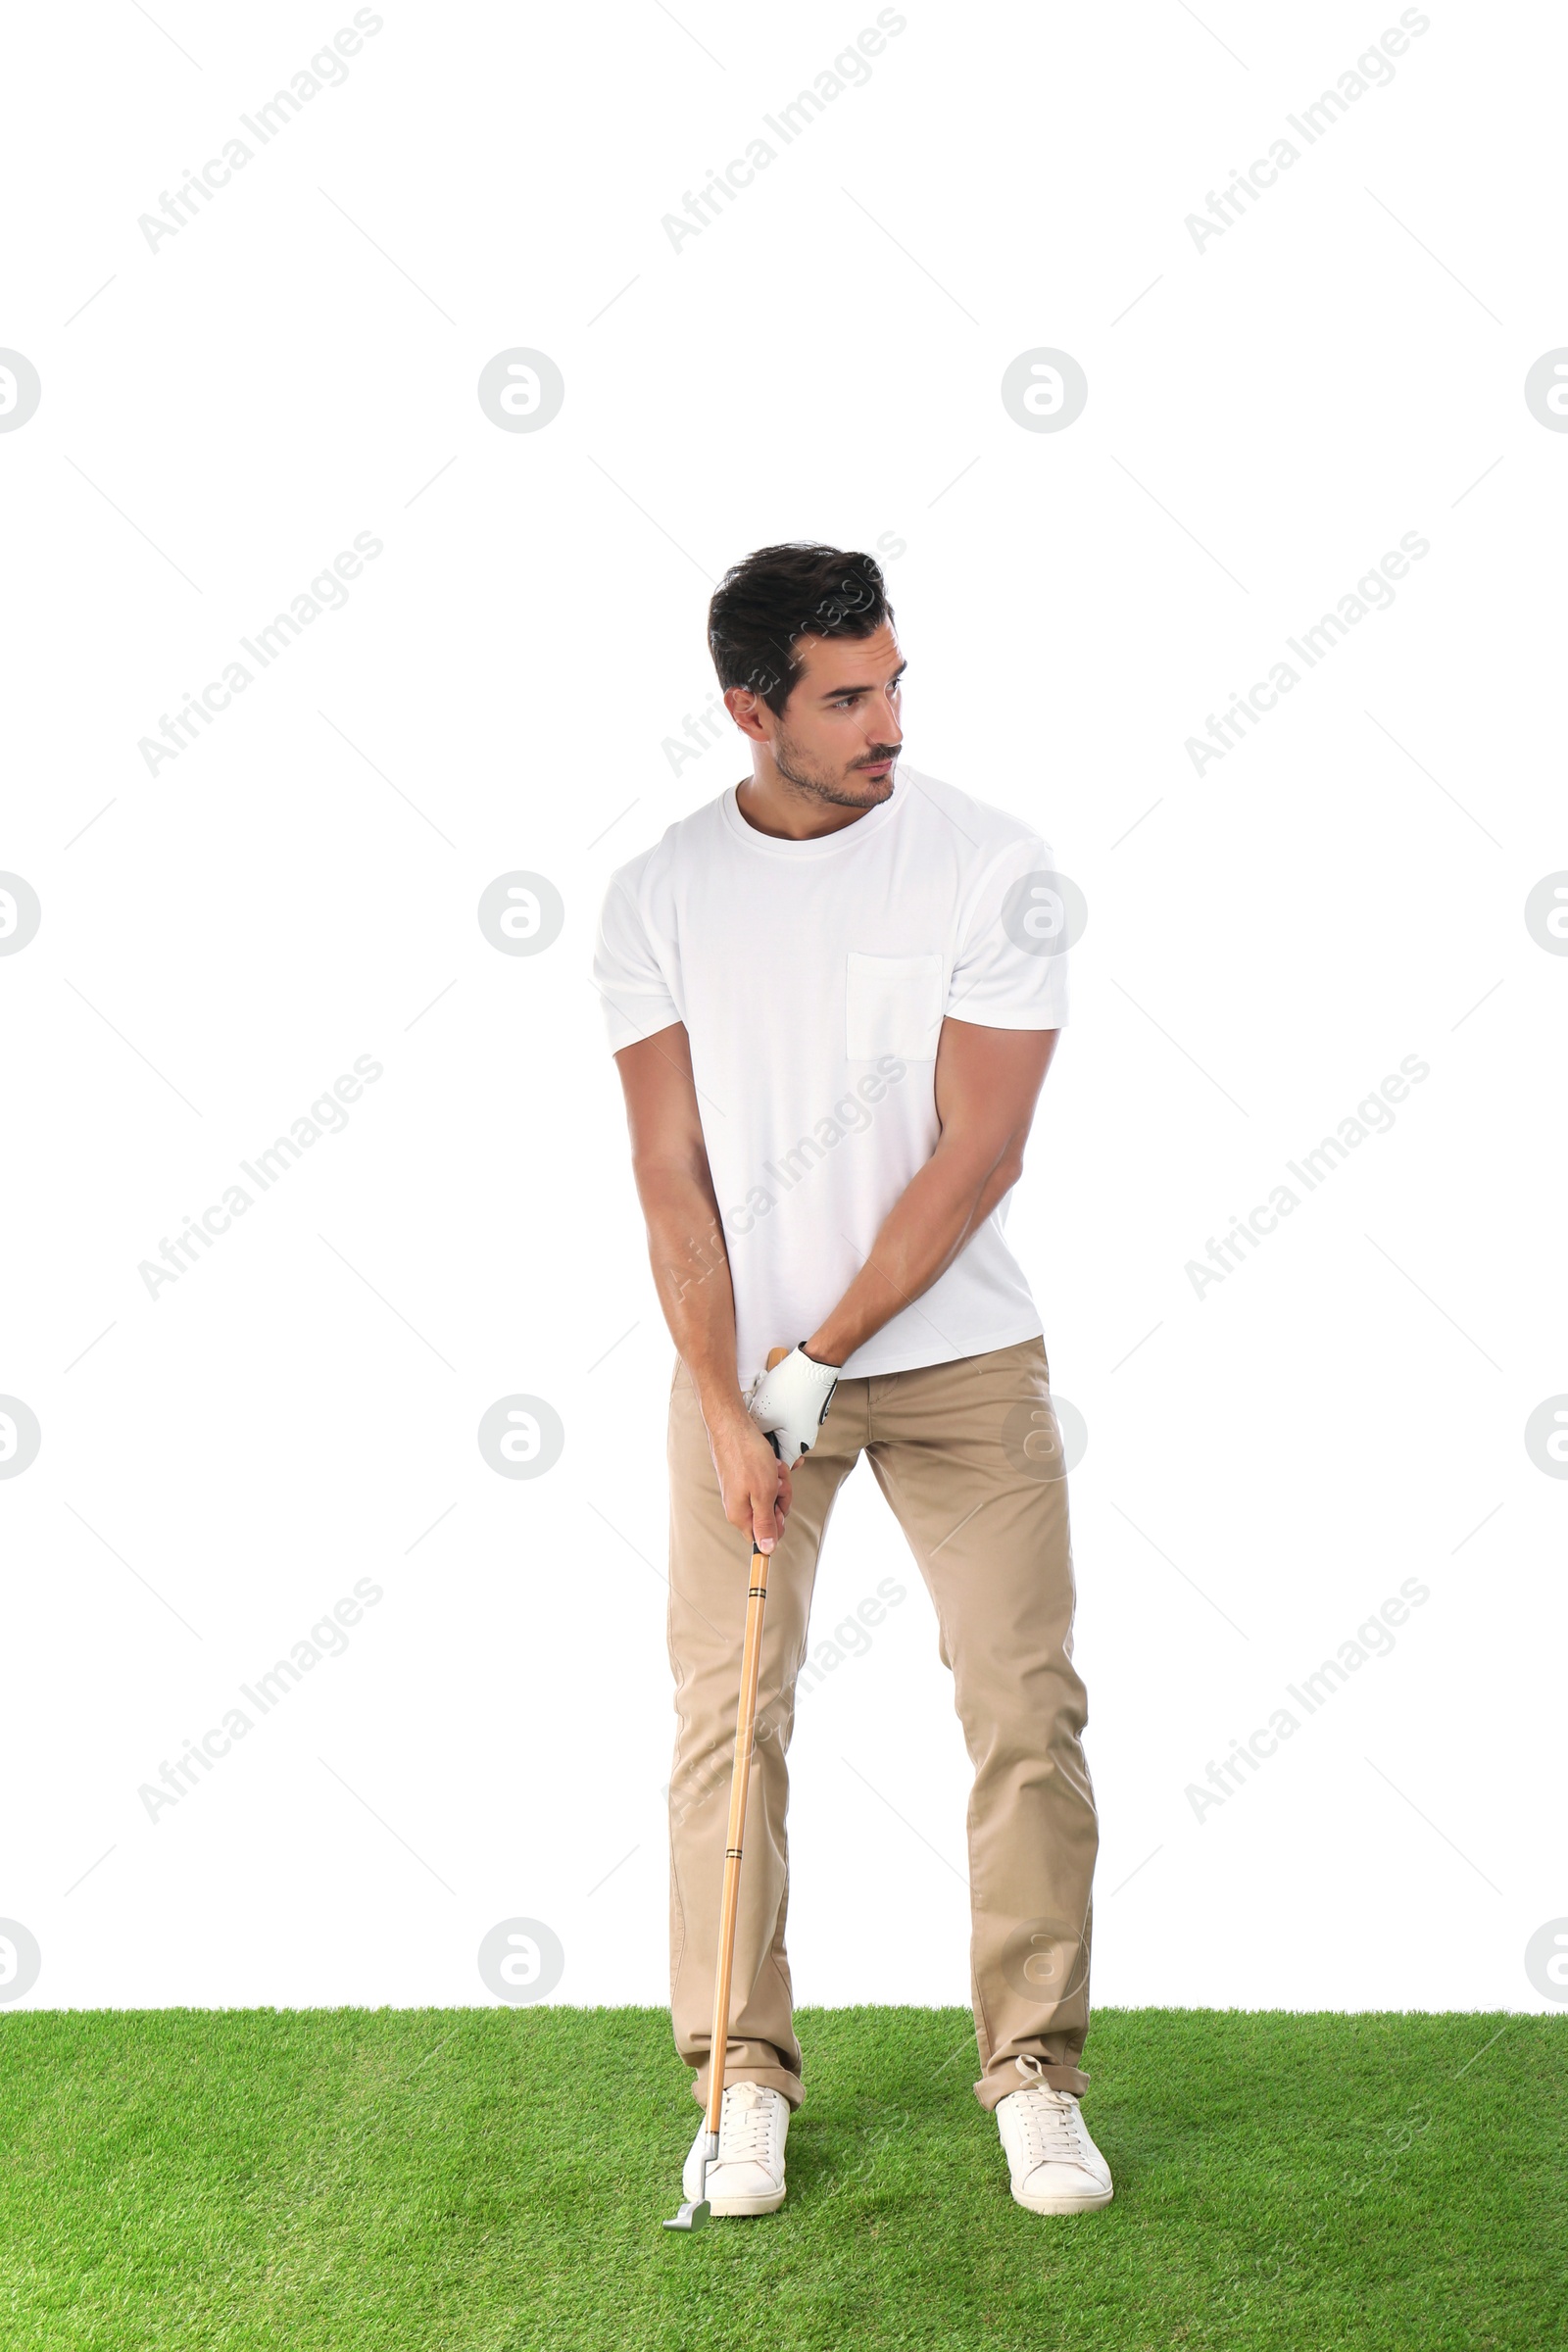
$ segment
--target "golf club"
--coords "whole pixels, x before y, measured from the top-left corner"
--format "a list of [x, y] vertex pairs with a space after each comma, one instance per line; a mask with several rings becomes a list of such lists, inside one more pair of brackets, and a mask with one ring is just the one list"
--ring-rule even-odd
[[[737, 1922], [742, 1847], [753, 1744], [769, 1555], [753, 1548], [747, 1605], [739, 1701], [724, 1864], [712, 2024], [710, 2048], [710, 2085], [707, 2112], [707, 2143], [700, 2170], [697, 2197], [681, 2202], [676, 2215], [662, 2222], [665, 2229], [690, 2231], [703, 2226], [710, 2216], [706, 2177], [717, 2158], [727, 2050], [731, 1977]], [[790, 1352], [781, 1347], [768, 1353], [768, 1371]]]

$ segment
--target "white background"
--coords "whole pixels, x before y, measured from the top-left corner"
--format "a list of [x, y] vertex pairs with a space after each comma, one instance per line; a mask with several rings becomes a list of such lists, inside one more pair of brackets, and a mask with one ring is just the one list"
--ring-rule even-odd
[[[38, 414], [0, 441], [10, 683], [2, 865], [39, 893], [39, 934], [0, 967], [9, 1110], [3, 1389], [39, 1417], [38, 1459], [3, 1482], [8, 1826], [0, 1909], [39, 1939], [34, 2004], [486, 2001], [478, 1940], [514, 1915], [550, 1924], [566, 1952], [557, 2000], [661, 2002], [664, 1988], [664, 1409], [669, 1370], [588, 961], [607, 874], [746, 770], [727, 744], [673, 774], [662, 744], [712, 699], [704, 606], [726, 563], [782, 536], [882, 548], [906, 653], [910, 760], [1039, 825], [1089, 900], [1073, 1007], [1008, 1226], [1089, 1446], [1071, 1481], [1091, 1763], [1102, 1816], [1094, 1991], [1100, 2003], [1537, 2008], [1523, 1946], [1568, 1904], [1559, 1816], [1565, 1483], [1526, 1455], [1526, 1417], [1568, 1386], [1561, 1235], [1564, 959], [1530, 938], [1526, 894], [1568, 861], [1559, 758], [1565, 439], [1526, 409], [1526, 369], [1567, 339], [1558, 235], [1564, 25], [1545, 8], [1433, 9], [1396, 70], [1309, 147], [1286, 125], [1399, 18], [1393, 6], [977, 9], [913, 0], [875, 65], [678, 252], [661, 222], [875, 20], [870, 5], [385, 8], [353, 65], [156, 252], [138, 224], [351, 19], [350, 9], [96, 5], [13, 25], [5, 198], [15, 231], [0, 338], [40, 371]], [[794, 1758], [792, 1958], [803, 2001], [966, 1999], [965, 1761], [928, 1600], [863, 1464], [835, 1516], [814, 1624], [820, 1638], [891, 1574], [908, 1597], [802, 1708]], [[1431, 1076], [1244, 1266], [1199, 1298], [1185, 1267], [1410, 1054]], [[1251, 1782], [1199, 1820], [1185, 1791], [1411, 1576], [1431, 1598]], [[384, 544], [351, 591], [156, 775], [136, 747], [363, 531]], [[1246, 739], [1199, 776], [1184, 746], [1410, 531], [1431, 553]], [[353, 1636], [155, 1822], [137, 1792], [364, 1577], [384, 1592]], [[350, 1114], [155, 1300], [137, 1269], [364, 1054], [384, 1067]], [[483, 364], [514, 345], [549, 353], [567, 390], [545, 430], [499, 431], [475, 398]], [[556, 1406], [565, 1450], [537, 1481], [498, 1478], [475, 1443], [481, 1413], [518, 1392]], [[1006, 365], [1042, 345], [1080, 361], [1090, 400], [1068, 430], [1020, 430], [999, 397]], [[553, 880], [567, 919], [547, 953], [500, 955], [475, 919], [484, 887], [518, 868]], [[1201, 251], [1184, 221], [1283, 133], [1300, 160]]]

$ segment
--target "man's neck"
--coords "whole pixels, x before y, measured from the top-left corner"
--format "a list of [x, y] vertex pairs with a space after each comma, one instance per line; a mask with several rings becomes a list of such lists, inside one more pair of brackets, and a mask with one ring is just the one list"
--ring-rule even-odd
[[759, 832], [774, 838], [803, 841], [828, 836], [859, 820], [884, 803], [877, 801], [862, 807], [848, 807], [825, 800], [809, 789], [791, 784], [780, 776], [762, 777], [755, 774], [736, 786], [736, 805], [746, 822]]

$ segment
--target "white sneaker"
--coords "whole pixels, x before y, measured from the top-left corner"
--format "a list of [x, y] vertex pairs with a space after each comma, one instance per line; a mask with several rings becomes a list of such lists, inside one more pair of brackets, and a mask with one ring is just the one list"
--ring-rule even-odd
[[1036, 2213], [1071, 2215], [1103, 2207], [1113, 2199], [1110, 2171], [1082, 2119], [1078, 2096], [1045, 2082], [1039, 2059], [1020, 2056], [1014, 2061], [1026, 2086], [1002, 2098], [996, 2112], [1002, 2142], [1009, 2163], [1011, 2193], [1017, 2203]]
[[[760, 2215], [776, 2211], [785, 2198], [785, 2145], [790, 2109], [782, 2093], [774, 2087], [743, 2081], [726, 2086], [723, 2092], [717, 2160], [708, 2170], [706, 2191], [712, 2217]], [[709, 2137], [705, 2115], [683, 2169], [683, 2193], [689, 2201], [698, 2197], [701, 2161]]]

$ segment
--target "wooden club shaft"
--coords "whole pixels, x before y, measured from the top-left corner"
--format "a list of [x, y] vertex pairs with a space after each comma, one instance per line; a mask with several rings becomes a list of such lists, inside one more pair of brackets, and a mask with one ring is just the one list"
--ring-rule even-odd
[[753, 1550], [743, 1648], [741, 1684], [724, 1862], [712, 2029], [710, 2038], [708, 2129], [710, 2134], [718, 2132], [726, 2067], [731, 1982], [738, 1914], [741, 1863], [755, 1725], [769, 1555]]

